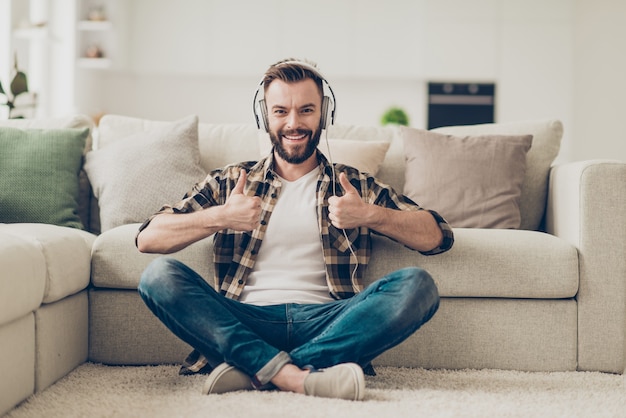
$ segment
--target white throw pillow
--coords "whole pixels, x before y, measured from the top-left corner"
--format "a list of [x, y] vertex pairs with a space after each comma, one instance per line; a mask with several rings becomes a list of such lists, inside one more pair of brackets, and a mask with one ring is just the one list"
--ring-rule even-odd
[[201, 168], [198, 146], [198, 116], [190, 116], [180, 120], [130, 134], [105, 144], [100, 144], [101, 148], [87, 153], [85, 167], [95, 195], [98, 199], [102, 232], [124, 224], [141, 222], [165, 205], [177, 202], [198, 182], [206, 176], [206, 172]]
[[[326, 157], [334, 163], [339, 163], [353, 167], [362, 172], [375, 176], [384, 160], [387, 152], [390, 146], [390, 142], [384, 141], [365, 141], [350, 139], [328, 139], [328, 147], [325, 140], [322, 136], [318, 148]], [[259, 145], [261, 157], [265, 157], [272, 149], [271, 142], [267, 134], [263, 133], [259, 137]], [[328, 149], [330, 149], [330, 156], [333, 158], [329, 158]]]

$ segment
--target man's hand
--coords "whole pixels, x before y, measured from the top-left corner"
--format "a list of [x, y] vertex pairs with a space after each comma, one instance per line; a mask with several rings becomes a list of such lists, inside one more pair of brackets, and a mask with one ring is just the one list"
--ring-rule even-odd
[[338, 180], [346, 193], [340, 197], [334, 196], [329, 198], [329, 218], [334, 226], [341, 229], [350, 229], [360, 227], [366, 227], [392, 238], [409, 247], [421, 251], [429, 251], [441, 244], [443, 237], [441, 230], [432, 214], [426, 210], [412, 211], [395, 210], [371, 204], [364, 202], [358, 192], [348, 180], [345, 174], [341, 173]]
[[261, 213], [261, 199], [257, 196], [252, 197], [244, 195], [244, 187], [247, 177], [246, 171], [242, 169], [236, 185], [227, 199], [224, 206], [226, 221], [230, 229], [241, 231], [250, 231], [256, 229], [259, 225]]
[[369, 205], [362, 200], [360, 195], [354, 186], [350, 183], [343, 171], [339, 176], [339, 181], [345, 192], [341, 197], [335, 196], [329, 197], [329, 218], [334, 226], [341, 229], [349, 229], [358, 227], [364, 225]]
[[251, 231], [259, 226], [261, 213], [261, 199], [257, 196], [244, 196], [244, 188], [247, 177], [246, 171], [242, 169], [238, 181], [224, 205], [213, 206], [202, 210], [184, 214], [162, 213], [153, 218], [148, 227], [139, 233], [137, 237], [137, 246], [140, 252], [168, 254], [179, 251], [191, 244], [207, 237], [221, 230], [228, 228], [239, 231]]

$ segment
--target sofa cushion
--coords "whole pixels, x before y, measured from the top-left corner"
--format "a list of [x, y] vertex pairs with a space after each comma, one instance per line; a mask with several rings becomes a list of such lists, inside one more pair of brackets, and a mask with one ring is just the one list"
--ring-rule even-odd
[[405, 176], [404, 194], [422, 206], [437, 211], [454, 227], [483, 228], [519, 228], [521, 219], [519, 206], [521, 195], [521, 188], [526, 168], [526, 154], [531, 147], [532, 135], [508, 136], [500, 135], [454, 136], [417, 129], [403, 127], [402, 132], [407, 161]]
[[[76, 129], [89, 128], [90, 132], [86, 139], [85, 148], [85, 153], [92, 148], [92, 141], [91, 130], [93, 127], [93, 121], [89, 116], [78, 114], [65, 117], [50, 118], [28, 119], [16, 119], [0, 120], [0, 126], [17, 128], [22, 129], [61, 129], [74, 128]], [[91, 188], [86, 173], [81, 169], [79, 176], [79, 199], [78, 214], [84, 226], [88, 227], [90, 223], [91, 197]]]
[[60, 226], [44, 224], [22, 223], [24, 224], [0, 224], [0, 233], [12, 236], [26, 242], [41, 254], [37, 257], [32, 256], [35, 263], [38, 258], [43, 258], [43, 276], [44, 290], [42, 302], [47, 303], [55, 302], [84, 289], [89, 285], [91, 266], [91, 247], [96, 237], [89, 232]]
[[200, 165], [198, 145], [198, 116], [192, 116], [173, 122], [132, 133], [126, 136], [122, 133], [118, 138], [114, 133], [115, 118], [106, 116], [100, 122], [107, 136], [101, 137], [97, 149], [88, 153], [86, 157], [85, 170], [88, 175], [99, 204], [102, 232], [120, 225], [142, 221], [166, 204], [178, 201], [197, 182], [201, 181], [207, 175]]
[[206, 172], [223, 167], [229, 164], [245, 161], [255, 161], [259, 159], [259, 146], [258, 139], [259, 131], [255, 124], [221, 124], [199, 123], [198, 129], [199, 141], [199, 145], [201, 156], [201, 164]]
[[521, 219], [520, 229], [539, 230], [546, 207], [548, 187], [548, 182], [550, 167], [558, 154], [563, 133], [563, 127], [561, 122], [557, 120], [539, 120], [535, 121], [525, 121], [438, 128], [432, 131], [448, 134], [460, 135], [533, 135], [532, 147], [527, 154], [527, 168], [522, 188], [520, 205]]
[[[259, 142], [259, 135], [263, 135], [255, 124], [199, 123], [198, 128], [198, 137], [201, 165], [207, 173], [228, 164], [244, 161], [256, 161], [262, 155]], [[404, 161], [401, 141], [396, 126], [381, 126], [331, 125], [328, 130], [329, 138], [390, 143], [390, 147], [379, 169], [377, 177], [401, 192], [404, 181]], [[98, 143], [103, 147], [112, 142], [139, 131], [166, 126], [169, 122], [151, 120], [115, 115], [106, 115], [100, 122]]]
[[404, 181], [404, 172], [405, 168], [404, 155], [401, 138], [397, 125], [373, 126], [343, 125], [331, 125], [328, 130], [329, 138], [338, 138], [363, 141], [377, 141], [388, 142], [390, 145], [376, 175], [377, 178], [395, 189], [398, 193], [402, 193]]
[[0, 271], [0, 319], [0, 325], [4, 324], [21, 317], [38, 308], [42, 302], [46, 286], [46, 264], [44, 256], [39, 247], [33, 243], [18, 236], [4, 232], [0, 223], [0, 263], [2, 267]]
[[[455, 245], [449, 252], [435, 256], [425, 256], [385, 237], [374, 235], [372, 257], [364, 279], [369, 283], [403, 266], [419, 266], [431, 273], [437, 283], [441, 297], [543, 298], [569, 298], [576, 295], [578, 288], [578, 254], [576, 248], [561, 239], [542, 232], [499, 229], [474, 229], [456, 228], [455, 233]], [[123, 289], [136, 289], [142, 272], [149, 262], [160, 255], [139, 253], [134, 245], [134, 238], [140, 224], [130, 224], [115, 228], [98, 236], [94, 243], [92, 257], [92, 284], [98, 288]], [[171, 255], [189, 265], [211, 284], [213, 280], [212, 236]]]
[[[198, 137], [201, 165], [206, 172], [219, 168], [231, 163], [258, 159], [259, 151], [258, 140], [258, 130], [255, 124], [224, 124], [198, 123]], [[105, 115], [100, 122], [99, 129], [98, 147], [104, 147], [113, 142], [138, 132], [167, 127], [171, 122], [144, 119], [118, 115]]]
[[[99, 288], [122, 289], [136, 289], [143, 271], [152, 260], [162, 255], [156, 254], [143, 254], [138, 251], [135, 245], [135, 237], [138, 232], [140, 223], [124, 225], [108, 230], [97, 237], [93, 245], [92, 258], [92, 285]], [[208, 281], [213, 282], [213, 256], [212, 247], [213, 237], [211, 236], [195, 243], [176, 253], [169, 255], [187, 264]]]
[[455, 244], [448, 252], [434, 256], [424, 256], [384, 237], [373, 235], [372, 257], [365, 278], [369, 282], [403, 266], [419, 266], [430, 273], [437, 284], [441, 297], [548, 299], [573, 298], [577, 293], [579, 285], [579, 262], [577, 249], [564, 240], [549, 234], [535, 231], [502, 229], [454, 228]]
[[79, 216], [79, 177], [86, 140], [89, 133], [89, 128], [75, 129], [24, 129], [9, 127], [0, 127], [0, 196], [0, 222], [38, 222], [80, 228], [84, 227]]

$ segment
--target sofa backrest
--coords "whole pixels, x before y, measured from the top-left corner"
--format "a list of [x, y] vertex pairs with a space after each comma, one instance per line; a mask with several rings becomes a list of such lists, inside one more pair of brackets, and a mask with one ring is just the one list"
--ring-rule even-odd
[[[201, 165], [208, 171], [222, 167], [228, 164], [243, 161], [253, 161], [264, 157], [265, 153], [262, 148], [263, 141], [269, 141], [264, 132], [260, 132], [254, 124], [216, 124], [200, 123], [198, 128], [199, 134], [199, 145], [201, 156]], [[334, 125], [329, 127], [327, 136], [330, 141], [349, 140], [357, 140], [365, 142], [389, 142], [390, 146], [383, 158], [379, 169], [376, 175], [382, 181], [394, 187], [397, 191], [402, 192], [404, 181], [404, 157], [402, 141], [396, 126], [374, 127], [347, 125]], [[331, 154], [334, 163], [346, 163], [345, 158], [350, 157], [340, 153]], [[326, 153], [325, 135], [323, 133], [319, 148]]]
[[[527, 166], [520, 205], [521, 219], [521, 229], [538, 229], [545, 210], [550, 167], [558, 152], [563, 129], [561, 122], [557, 120], [533, 121], [440, 128], [436, 131], [454, 135], [499, 134], [504, 135], [533, 134], [533, 144], [527, 155]], [[260, 133], [255, 124], [222, 124], [198, 123], [198, 140], [201, 167], [207, 172], [233, 162], [258, 159], [264, 156], [263, 141], [268, 141], [265, 133]], [[372, 126], [334, 125], [329, 127], [327, 137], [330, 141], [355, 140], [353, 153], [358, 153], [359, 143], [375, 142], [389, 144], [389, 148], [381, 158], [376, 177], [403, 193], [405, 178], [405, 158], [402, 129], [395, 126]], [[110, 141], [124, 140], [128, 135], [169, 125], [171, 121], [155, 121], [107, 114], [100, 122], [100, 126], [94, 137], [94, 150]], [[21, 128], [60, 128], [92, 126], [91, 118], [80, 115], [65, 118], [5, 121], [0, 122], [0, 126], [11, 126]], [[98, 202], [92, 197], [87, 177], [83, 171], [80, 177], [81, 192], [79, 206], [79, 215], [89, 230], [96, 233], [100, 233]], [[343, 159], [347, 154], [332, 153], [332, 161], [347, 163]], [[326, 152], [325, 135], [320, 144], [321, 151]]]
[[[562, 122], [550, 119], [547, 120], [524, 121], [439, 128], [434, 131], [457, 136], [478, 135], [533, 135], [532, 148], [527, 152], [526, 171], [522, 187], [520, 205], [521, 224], [520, 229], [535, 230], [539, 229], [544, 215], [546, 205], [549, 171], [552, 163], [558, 154], [563, 130]], [[208, 171], [233, 162], [258, 159], [264, 155], [259, 146], [265, 133], [260, 133], [254, 124], [213, 124], [199, 123], [199, 140], [202, 166]], [[404, 193], [405, 173], [406, 165], [402, 129], [394, 125], [380, 126], [333, 125], [328, 128], [328, 140], [339, 140], [346, 139], [364, 141], [382, 141], [391, 143], [376, 175], [380, 180], [390, 185], [400, 193]], [[340, 155], [333, 155], [333, 161], [345, 163]], [[326, 149], [323, 138], [319, 146], [322, 151]]]
[[[319, 150], [327, 154], [326, 136], [331, 149], [332, 161], [352, 165], [367, 171], [375, 170], [380, 178], [401, 191], [404, 178], [402, 145], [396, 127], [331, 126], [328, 131], [328, 135], [323, 135]], [[260, 132], [255, 124], [221, 124], [197, 123], [199, 162], [205, 173], [228, 164], [244, 161], [256, 161], [266, 156], [270, 146], [269, 138], [265, 132]], [[139, 137], [157, 137], [159, 132], [164, 132], [169, 127], [185, 123], [186, 118], [175, 122], [154, 121], [115, 115], [105, 115], [100, 122], [97, 140], [94, 149], [103, 151], [122, 140], [137, 141]], [[146, 148], [137, 158], [143, 159], [154, 154], [154, 150]], [[117, 166], [108, 168], [112, 174], [125, 168]], [[99, 232], [98, 225], [91, 223], [91, 231]], [[181, 191], [180, 197], [194, 184], [190, 181], [187, 189]], [[93, 219], [97, 219], [96, 213], [92, 213]], [[135, 177], [128, 173], [127, 178]], [[160, 204], [175, 202], [164, 201]]]

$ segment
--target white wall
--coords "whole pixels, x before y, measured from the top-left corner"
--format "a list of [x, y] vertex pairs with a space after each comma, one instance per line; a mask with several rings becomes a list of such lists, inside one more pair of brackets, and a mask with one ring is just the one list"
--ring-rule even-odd
[[384, 109], [395, 104], [407, 108], [413, 126], [425, 127], [427, 81], [494, 81], [497, 85], [496, 112], [498, 121], [550, 118], [561, 118], [566, 128], [559, 161], [586, 159], [590, 157], [626, 159], [626, 142], [617, 125], [625, 110], [623, 103], [626, 83], [620, 74], [625, 74], [626, 2], [619, 0], [319, 0], [315, 1], [280, 0], [128, 0], [124, 7], [128, 36], [118, 43], [127, 59], [118, 70], [93, 73], [84, 87], [83, 110], [90, 113], [105, 112], [159, 119], [174, 119], [194, 112], [204, 122], [253, 122], [251, 100], [261, 75], [270, 63], [288, 56], [306, 57], [317, 61], [333, 87], [338, 101], [338, 123], [378, 124]]
[[[9, 0], [0, 0], [0, 62], [10, 63], [11, 61], [10, 45], [11, 11]], [[11, 77], [10, 65], [0, 65], [0, 81], [4, 90], [8, 91], [10, 87], [10, 75]], [[0, 118], [4, 118], [8, 117], [8, 108], [5, 106], [0, 106]], [[0, 96], [0, 103], [5, 103], [5, 98]]]
[[613, 158], [626, 161], [626, 131], [624, 123], [626, 119], [626, 2], [619, 0], [577, 1], [574, 41], [577, 48], [573, 67], [574, 77], [573, 101], [574, 105], [572, 130], [575, 146], [572, 156], [575, 160], [594, 158]]

